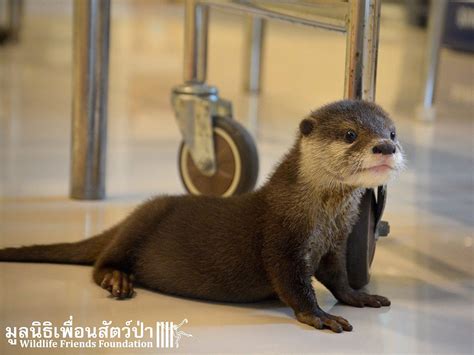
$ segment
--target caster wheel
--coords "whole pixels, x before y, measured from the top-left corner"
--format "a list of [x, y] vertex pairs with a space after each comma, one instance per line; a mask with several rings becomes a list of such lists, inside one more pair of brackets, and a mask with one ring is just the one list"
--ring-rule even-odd
[[377, 237], [376, 232], [376, 216], [377, 206], [374, 192], [372, 189], [368, 189], [363, 196], [359, 207], [360, 211], [359, 218], [347, 240], [347, 272], [350, 286], [355, 289], [359, 289], [368, 284], [370, 277], [370, 267], [374, 257]]
[[257, 181], [259, 163], [257, 150], [254, 142], [251, 136], [246, 129], [233, 119], [226, 117], [214, 117], [213, 122], [214, 144], [216, 160], [216, 170], [215, 174], [211, 176], [207, 176], [201, 173], [194, 163], [187, 147], [183, 141], [180, 146], [178, 160], [180, 176], [184, 186], [189, 193], [196, 195], [203, 195], [220, 196], [225, 197], [244, 193], [253, 189]]

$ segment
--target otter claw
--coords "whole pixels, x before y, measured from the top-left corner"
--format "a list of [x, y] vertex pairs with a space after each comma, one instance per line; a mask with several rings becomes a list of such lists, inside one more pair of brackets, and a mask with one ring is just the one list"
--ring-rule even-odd
[[322, 311], [316, 312], [303, 312], [296, 315], [297, 319], [301, 322], [312, 326], [318, 329], [328, 328], [336, 333], [340, 333], [343, 331], [352, 331], [353, 327], [347, 320], [342, 317], [336, 316], [326, 313]]
[[362, 292], [355, 291], [344, 295], [340, 297], [340, 301], [346, 304], [357, 307], [365, 307], [365, 306], [369, 307], [378, 308], [388, 306], [391, 304], [390, 300], [385, 297], [377, 295], [372, 295]]
[[126, 273], [116, 270], [113, 271], [106, 273], [101, 283], [101, 287], [105, 289], [110, 292], [112, 296], [116, 297], [118, 299], [130, 298], [134, 295], [132, 277]]

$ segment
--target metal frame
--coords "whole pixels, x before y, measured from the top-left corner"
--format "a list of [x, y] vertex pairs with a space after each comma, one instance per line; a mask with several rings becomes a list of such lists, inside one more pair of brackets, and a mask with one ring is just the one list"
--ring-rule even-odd
[[376, 75], [378, 44], [381, 0], [354, 0], [349, 2], [349, 10], [347, 28], [345, 84], [344, 91], [344, 97], [348, 99], [361, 99], [370, 101], [374, 101], [375, 97]]
[[240, 11], [253, 16], [263, 18], [281, 20], [303, 25], [341, 32], [346, 32], [346, 20], [348, 0], [282, 0], [278, 1], [272, 0], [201, 0], [198, 2], [209, 5], [215, 8], [219, 8], [226, 10]]
[[430, 3], [430, 11], [428, 19], [428, 39], [426, 54], [426, 61], [425, 82], [422, 111], [420, 117], [423, 120], [431, 120], [435, 118], [435, 93], [440, 53], [442, 42], [442, 37], [444, 32], [445, 18], [448, 0], [437, 0]]
[[185, 8], [185, 31], [184, 58], [184, 67], [183, 74], [185, 83], [203, 84], [206, 80], [207, 66], [207, 43], [208, 35], [209, 7], [201, 5], [196, 1], [192, 0], [187, 0]]
[[23, 0], [7, 0], [5, 6], [6, 12], [7, 14], [5, 19], [6, 23], [0, 27], [0, 41], [5, 42], [9, 41], [12, 42], [18, 42], [19, 38], [21, 27], [23, 8]]
[[[251, 1], [233, 0], [187, 0], [186, 7], [184, 73], [185, 84], [174, 88], [172, 95], [172, 102], [183, 138], [197, 167], [203, 174], [212, 175], [215, 170], [215, 158], [212, 135], [212, 117], [225, 100], [220, 99], [216, 89], [205, 84], [207, 58], [208, 6], [240, 11], [254, 16], [247, 25], [248, 35], [246, 54], [246, 79], [243, 86], [250, 92], [259, 92], [261, 85], [262, 51], [264, 34], [265, 18], [277, 19], [310, 26], [347, 33], [345, 81], [344, 88], [344, 97], [350, 99], [361, 99], [373, 101], [375, 96], [375, 87], [380, 11], [381, 0], [364, 0], [334, 1], [330, 2], [326, 0], [284, 1], [255, 0]], [[226, 115], [232, 115], [230, 104], [226, 102]]]
[[246, 40], [244, 50], [244, 70], [245, 76], [244, 78], [243, 89], [251, 93], [259, 93], [261, 88], [261, 80], [262, 82], [261, 72], [263, 59], [263, 55], [266, 27], [266, 19], [252, 16], [247, 16], [246, 33]]
[[23, 0], [9, 0], [9, 21], [8, 26], [11, 36], [11, 40], [18, 41], [21, 27], [22, 14], [23, 4]]
[[[264, 24], [262, 18], [277, 19], [324, 29], [347, 33], [346, 60], [344, 98], [374, 100], [380, 7], [380, 0], [302, 0], [284, 1], [256, 0], [186, 0], [184, 75], [184, 84], [173, 89], [172, 102], [183, 138], [199, 170], [206, 175], [212, 175], [216, 169], [212, 128], [212, 116], [232, 116], [231, 103], [220, 98], [216, 88], [206, 85], [207, 45], [209, 6], [225, 9], [242, 11], [259, 18], [252, 21], [250, 38], [253, 42], [248, 53], [247, 87], [253, 91], [259, 91], [260, 85]], [[110, 17], [110, 0], [75, 0], [74, 51], [73, 127], [72, 132], [71, 197], [82, 199], [99, 199], [105, 197], [105, 167], [108, 61]]]
[[107, 126], [107, 105], [109, 53], [110, 11], [110, 0], [74, 0], [74, 7], [73, 83], [72, 126], [70, 197], [77, 199], [103, 199], [105, 195], [105, 177]]
[[[311, 14], [317, 17], [310, 22], [306, 13], [306, 22], [302, 23], [315, 27], [347, 33], [344, 98], [361, 99], [373, 101], [375, 96], [375, 88], [378, 42], [381, 0], [353, 0], [348, 2], [332, 2], [331, 5], [336, 5], [332, 13], [325, 7], [325, 12], [332, 15], [328, 20], [314, 14]], [[255, 17], [247, 23], [246, 62], [244, 88], [251, 93], [258, 93], [261, 88], [261, 75], [262, 59], [265, 25], [263, 18]], [[250, 12], [268, 18], [274, 18], [294, 22], [293, 13], [289, 14], [284, 12], [276, 13], [274, 3], [269, 13], [265, 14], [263, 9], [254, 5], [250, 8]], [[312, 1], [321, 7], [326, 3], [323, 1]], [[241, 8], [248, 5], [237, 5], [233, 4], [232, 8]], [[269, 1], [262, 1], [263, 5], [268, 5]], [[308, 6], [308, 1], [303, 1], [304, 5]], [[206, 1], [214, 4], [216, 1]]]

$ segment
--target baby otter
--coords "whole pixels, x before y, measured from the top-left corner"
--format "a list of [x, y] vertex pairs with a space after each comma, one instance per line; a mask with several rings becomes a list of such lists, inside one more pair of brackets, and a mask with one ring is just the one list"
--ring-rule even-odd
[[277, 296], [293, 309], [298, 320], [319, 329], [326, 327], [335, 332], [352, 331], [352, 326], [344, 318], [326, 313], [319, 306], [311, 281], [313, 276], [326, 286], [340, 302], [357, 307], [373, 307], [390, 306], [388, 298], [356, 291], [349, 286], [346, 268], [346, 243], [348, 235], [357, 218], [359, 201], [365, 189], [384, 184], [401, 169], [403, 162], [401, 149], [392, 120], [378, 105], [369, 102], [344, 100], [327, 105], [313, 112], [300, 123], [296, 141], [265, 184], [257, 190], [243, 195], [226, 198], [199, 196], [160, 196], [145, 202], [118, 225], [94, 237], [80, 242], [6, 249], [0, 250], [0, 260], [86, 264], [94, 265], [93, 280], [117, 298], [127, 298], [133, 295], [133, 283], [166, 293], [215, 301], [252, 302]]

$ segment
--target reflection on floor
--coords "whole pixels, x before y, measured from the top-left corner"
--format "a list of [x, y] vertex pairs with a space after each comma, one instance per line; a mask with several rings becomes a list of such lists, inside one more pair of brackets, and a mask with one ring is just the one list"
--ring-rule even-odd
[[[443, 49], [440, 71], [439, 116], [435, 123], [419, 123], [414, 117], [419, 100], [425, 32], [405, 25], [402, 8], [384, 3], [378, 77], [377, 100], [393, 115], [406, 151], [408, 170], [389, 187], [389, 199], [385, 215], [392, 228], [390, 237], [378, 243], [370, 289], [392, 299], [391, 309], [356, 309], [337, 304], [331, 294], [318, 285], [319, 297], [323, 308], [350, 319], [355, 328], [353, 332], [340, 335], [315, 330], [296, 322], [290, 309], [277, 302], [243, 305], [214, 304], [172, 297], [140, 289], [132, 301], [115, 302], [90, 281], [90, 268], [77, 266], [19, 264], [0, 264], [0, 327], [28, 325], [34, 320], [49, 320], [58, 325], [73, 314], [75, 323], [87, 326], [99, 326], [104, 319], [120, 324], [131, 319], [151, 323], [161, 320], [179, 322], [186, 317], [190, 322], [183, 328], [194, 337], [182, 339], [178, 353], [433, 353], [472, 353], [473, 349], [473, 152], [472, 57]], [[176, 152], [180, 139], [169, 102], [170, 88], [181, 81], [182, 35], [182, 7], [157, 1], [113, 0], [113, 11], [109, 113], [110, 119], [107, 181], [108, 199], [98, 202], [80, 202], [67, 199], [68, 180], [71, 86], [71, 3], [57, 0], [28, 1], [21, 43], [0, 48], [0, 246], [73, 241], [90, 236], [122, 218], [140, 201], [153, 194], [183, 192], [177, 175]], [[243, 24], [242, 17], [216, 12], [212, 16], [210, 35], [209, 82], [218, 86], [222, 95], [233, 101], [237, 118], [251, 129], [257, 140], [261, 158], [261, 180], [291, 143], [298, 120], [313, 108], [341, 97], [343, 81], [344, 39], [341, 35], [273, 22], [269, 26], [264, 75], [264, 91], [258, 99], [241, 92]], [[27, 350], [9, 345], [1, 333], [0, 354], [27, 354]], [[128, 349], [101, 349], [102, 352], [132, 354]], [[66, 353], [83, 353], [87, 350], [73, 349]], [[38, 349], [35, 354], [53, 352]], [[133, 352], [140, 353], [154, 350], [144, 349]]]

